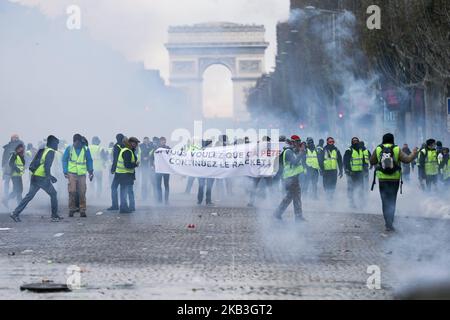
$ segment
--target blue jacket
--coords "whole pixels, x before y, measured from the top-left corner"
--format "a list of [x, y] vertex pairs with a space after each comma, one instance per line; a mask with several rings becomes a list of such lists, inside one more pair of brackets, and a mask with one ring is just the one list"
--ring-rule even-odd
[[[63, 170], [64, 174], [68, 174], [68, 165], [70, 157], [70, 153], [72, 148], [72, 146], [68, 146], [65, 151], [62, 160]], [[94, 172], [93, 171], [93, 161], [89, 148], [83, 147], [86, 148], [85, 154], [86, 156], [87, 171], [90, 173]], [[75, 148], [75, 151], [77, 155], [79, 155], [81, 151], [81, 146], [79, 149]]]

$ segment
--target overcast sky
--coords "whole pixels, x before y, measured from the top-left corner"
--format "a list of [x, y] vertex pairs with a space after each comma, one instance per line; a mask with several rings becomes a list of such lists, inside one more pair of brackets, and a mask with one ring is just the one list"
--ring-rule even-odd
[[66, 8], [70, 5], [76, 4], [81, 8], [82, 16], [82, 28], [85, 28], [94, 39], [104, 42], [114, 49], [118, 51], [131, 61], [144, 61], [146, 68], [160, 69], [166, 80], [168, 75], [168, 56], [163, 44], [167, 41], [167, 29], [169, 25], [188, 24], [213, 21], [226, 21], [240, 23], [250, 23], [265, 24], [267, 31], [267, 40], [271, 45], [267, 52], [267, 71], [273, 66], [275, 49], [276, 22], [287, 19], [289, 12], [289, 0], [9, 0], [9, 1], [31, 7], [37, 7], [45, 15], [51, 18], [66, 15]]
[[[50, 133], [61, 135], [67, 139], [74, 133], [80, 131], [87, 136], [100, 135], [105, 141], [117, 132], [142, 136], [168, 134], [174, 129], [171, 121], [165, 122], [160, 120], [171, 115], [156, 112], [148, 101], [155, 101], [148, 97], [150, 85], [142, 68], [160, 70], [163, 77], [168, 78], [169, 61], [165, 46], [168, 26], [215, 21], [264, 24], [267, 30], [266, 40], [271, 43], [266, 61], [268, 71], [274, 63], [276, 23], [288, 17], [289, 0], [0, 0], [0, 137], [3, 142], [13, 133], [18, 133], [27, 141], [35, 142]], [[210, 96], [219, 100], [211, 101], [212, 106], [208, 113], [213, 116], [227, 116], [231, 110], [224, 105], [231, 95], [229, 78], [222, 81], [212, 72]], [[74, 4], [81, 8], [81, 30], [71, 31], [66, 28], [67, 7]], [[129, 109], [132, 113], [125, 121], [124, 114]]]

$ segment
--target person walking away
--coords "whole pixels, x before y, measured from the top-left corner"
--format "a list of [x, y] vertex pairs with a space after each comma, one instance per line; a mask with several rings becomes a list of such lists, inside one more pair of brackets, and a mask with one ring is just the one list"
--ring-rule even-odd
[[364, 141], [360, 141], [360, 146], [363, 153], [363, 187], [364, 193], [363, 191], [364, 199], [365, 202], [367, 193], [368, 189], [369, 191], [370, 185], [369, 187], [370, 171], [371, 167], [370, 162], [371, 153], [370, 152], [366, 147]]
[[294, 209], [295, 221], [298, 222], [304, 220], [303, 216], [301, 198], [301, 189], [299, 181], [299, 174], [304, 172], [305, 151], [301, 151], [301, 140], [299, 136], [295, 135], [290, 138], [290, 147], [285, 150], [283, 154], [283, 178], [285, 189], [285, 196], [284, 198], [274, 213], [274, 218], [278, 220], [282, 220], [282, 215], [290, 204], [292, 201]]
[[22, 199], [23, 188], [23, 184], [22, 177], [25, 171], [25, 148], [23, 144], [19, 144], [15, 149], [15, 152], [11, 156], [9, 162], [9, 174], [10, 174], [13, 187], [13, 190], [7, 198], [3, 200], [3, 203], [8, 209], [9, 205], [9, 200], [16, 198], [17, 202], [17, 205], [19, 205]]
[[29, 191], [17, 207], [10, 216], [15, 222], [21, 222], [20, 215], [22, 212], [40, 189], [44, 190], [50, 197], [51, 203], [52, 222], [58, 222], [63, 219], [58, 214], [58, 208], [57, 193], [52, 184], [57, 182], [56, 178], [51, 175], [51, 167], [53, 163], [55, 152], [57, 150], [59, 141], [55, 136], [51, 135], [47, 139], [46, 148], [40, 149], [31, 163], [29, 168], [32, 174]]
[[449, 148], [444, 147], [442, 150], [442, 159], [440, 165], [441, 170], [443, 177], [444, 190], [445, 190], [447, 189], [447, 193], [450, 186], [450, 163]]
[[418, 176], [419, 186], [420, 190], [425, 191], [426, 187], [424, 186], [426, 185], [425, 180], [425, 169], [421, 164], [421, 159], [424, 153], [423, 150], [426, 150], [426, 143], [423, 143], [419, 151], [416, 162], [417, 163], [418, 171]]
[[117, 179], [116, 170], [118, 157], [120, 153], [120, 152], [124, 146], [123, 142], [124, 136], [124, 135], [120, 133], [116, 135], [116, 142], [114, 145], [112, 152], [112, 161], [110, 173], [115, 176], [114, 177], [111, 184], [111, 197], [112, 203], [111, 207], [108, 208], [107, 211], [115, 211], [119, 210], [119, 203], [118, 194], [119, 182]]
[[304, 194], [310, 194], [313, 199], [316, 200], [318, 199], [317, 189], [319, 174], [319, 170], [318, 153], [315, 147], [314, 140], [311, 138], [307, 138], [306, 157], [306, 182], [304, 190]]
[[83, 142], [83, 137], [79, 134], [75, 134], [73, 137], [73, 144], [67, 147], [63, 155], [62, 164], [63, 162], [63, 172], [66, 179], [68, 179], [69, 205], [69, 217], [73, 217], [75, 212], [79, 212], [81, 217], [86, 217], [86, 211], [87, 207], [86, 202], [86, 193], [87, 189], [86, 178], [87, 173], [91, 182], [94, 176], [93, 160], [89, 149]]
[[16, 148], [19, 144], [25, 144], [20, 140], [19, 135], [15, 134], [14, 133], [11, 137], [11, 138], [9, 143], [3, 146], [2, 163], [2, 168], [3, 176], [2, 174], [3, 184], [3, 200], [7, 199], [9, 196], [9, 190], [11, 178], [11, 176], [9, 173], [9, 161], [11, 156], [14, 152]]
[[106, 164], [108, 157], [107, 151], [106, 151], [100, 146], [101, 142], [100, 138], [98, 136], [94, 136], [91, 141], [91, 145], [89, 145], [89, 149], [93, 162], [93, 169], [95, 173], [94, 184], [94, 188], [97, 199], [101, 198], [103, 189], [103, 174], [106, 167]]
[[[169, 183], [170, 175], [168, 174], [159, 173], [155, 173], [156, 187], [156, 199], [157, 203], [161, 204], [163, 202], [162, 189], [162, 181], [164, 184], [164, 203], [167, 205], [169, 202]], [[159, 140], [159, 144], [158, 148], [170, 149], [170, 147], [166, 145], [166, 138], [162, 136]]]
[[337, 177], [342, 178], [343, 176], [343, 165], [342, 156], [339, 150], [335, 145], [335, 140], [332, 136], [327, 139], [327, 144], [324, 148], [322, 153], [319, 154], [319, 164], [320, 168], [323, 178], [323, 187], [329, 201], [333, 200], [336, 188], [337, 182]]
[[420, 166], [424, 169], [426, 188], [428, 192], [432, 191], [437, 191], [437, 185], [439, 170], [438, 157], [438, 153], [436, 149], [436, 140], [432, 139], [428, 139], [426, 143], [426, 148], [421, 150], [420, 162]]
[[152, 185], [151, 181], [150, 166], [150, 161], [151, 153], [154, 149], [152, 143], [148, 137], [144, 137], [143, 143], [139, 145], [140, 152], [141, 156], [140, 164], [139, 169], [140, 167], [141, 181], [141, 195], [143, 201], [147, 200]]
[[135, 202], [133, 186], [136, 178], [135, 173], [135, 169], [139, 166], [139, 162], [137, 160], [137, 149], [140, 141], [134, 137], [128, 139], [124, 137], [123, 143], [123, 147], [120, 152], [118, 157], [115, 175], [117, 176], [114, 178], [118, 181], [120, 188], [120, 209], [119, 213], [128, 214], [135, 211]]
[[[410, 163], [401, 163], [402, 169], [402, 175], [403, 181], [408, 182], [410, 181], [410, 178], [411, 172], [413, 168], [414, 161]], [[409, 156], [412, 153], [408, 145], [409, 144], [404, 144], [402, 148], [402, 152], [407, 155]]]
[[416, 158], [418, 151], [416, 147], [408, 156], [399, 147], [394, 144], [394, 135], [390, 133], [383, 135], [382, 144], [377, 147], [375, 151], [371, 156], [370, 163], [376, 167], [376, 173], [379, 183], [379, 189], [382, 202], [382, 207], [386, 230], [388, 232], [394, 232], [395, 230], [393, 223], [395, 214], [398, 190], [399, 190], [401, 182], [401, 163], [411, 163]]
[[360, 203], [363, 199], [364, 195], [363, 183], [364, 157], [363, 152], [360, 146], [360, 141], [358, 137], [352, 138], [351, 146], [345, 152], [343, 161], [344, 163], [344, 168], [347, 178], [347, 189], [349, 204], [352, 209], [356, 209], [357, 207], [355, 203], [354, 196], [355, 193], [358, 193], [357, 200], [358, 198], [358, 207], [360, 207]]
[[[209, 206], [213, 206], [212, 199], [212, 190], [214, 183], [215, 179], [213, 178], [199, 178], [198, 181], [199, 187], [198, 185], [197, 201], [197, 205], [201, 205], [203, 201], [203, 199], [205, 195], [205, 185], [206, 187], [206, 205]], [[212, 140], [207, 140], [202, 143], [203, 145], [203, 150], [212, 146]]]

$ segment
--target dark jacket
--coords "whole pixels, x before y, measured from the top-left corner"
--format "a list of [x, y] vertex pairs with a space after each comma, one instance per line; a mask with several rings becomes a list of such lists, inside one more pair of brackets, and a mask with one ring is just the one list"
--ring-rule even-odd
[[2, 161], [2, 168], [5, 168], [8, 164], [10, 158], [13, 152], [14, 154], [16, 147], [20, 144], [25, 144], [20, 140], [16, 140], [18, 141], [11, 141], [7, 144], [3, 146], [4, 152], [3, 150]]
[[[127, 150], [123, 152], [124, 167], [128, 169], [134, 169], [138, 166], [136, 162], [132, 162], [132, 152], [134, 153], [136, 161], [137, 159], [136, 150], [129, 148], [132, 150]], [[135, 172], [131, 173], [116, 173], [117, 178], [119, 179], [119, 183], [124, 185], [128, 184], [132, 185], [133, 184], [135, 179], [136, 179]]]
[[11, 156], [9, 162], [9, 167], [10, 171], [8, 172], [12, 175], [15, 172], [19, 173], [20, 171], [21, 170], [17, 167], [16, 162], [17, 157], [20, 157], [22, 161], [24, 164], [25, 166], [25, 157], [18, 154], [14, 152]]
[[116, 169], [118, 156], [121, 150], [124, 146], [122, 141], [123, 139], [123, 135], [119, 134], [116, 137], [117, 141], [113, 148], [112, 163], [111, 169], [111, 173], [114, 174]]
[[340, 175], [343, 171], [343, 161], [342, 156], [339, 150], [335, 145], [327, 145], [323, 148], [323, 152], [320, 152], [318, 155], [319, 164], [321, 171], [324, 171], [324, 165], [325, 153], [330, 153], [334, 150], [338, 151], [337, 152], [337, 161], [339, 173]]
[[139, 146], [140, 150], [140, 157], [141, 167], [145, 168], [149, 168], [151, 163], [151, 161], [150, 152], [154, 149], [153, 147], [153, 143], [150, 142], [149, 144], [144, 144], [144, 143]]
[[353, 150], [360, 151], [358, 150], [363, 150], [358, 147], [352, 146], [346, 150], [344, 154], [343, 161], [343, 166], [346, 173], [348, 173], [352, 172], [351, 167], [351, 163]]
[[[32, 179], [54, 179], [51, 173], [51, 167], [53, 163], [55, 156], [55, 152], [48, 152], [48, 153], [45, 159], [44, 168], [45, 172], [45, 176], [44, 178], [35, 176], [32, 177]], [[47, 147], [57, 150], [58, 146], [59, 140], [52, 139], [47, 141]], [[37, 156], [40, 154], [42, 157], [42, 151], [38, 152]]]

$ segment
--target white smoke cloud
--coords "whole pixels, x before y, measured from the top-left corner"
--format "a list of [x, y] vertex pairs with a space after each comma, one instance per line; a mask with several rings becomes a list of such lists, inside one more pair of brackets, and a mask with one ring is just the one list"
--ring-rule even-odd
[[189, 24], [212, 21], [226, 21], [240, 23], [248, 23], [265, 24], [267, 31], [267, 39], [271, 44], [268, 53], [267, 65], [268, 70], [273, 64], [276, 47], [276, 23], [287, 18], [289, 14], [289, 0], [283, 0], [144, 0], [9, 0], [9, 1], [33, 8], [37, 7], [42, 13], [51, 18], [59, 17], [66, 14], [66, 8], [70, 5], [77, 5], [81, 7], [82, 21], [82, 28], [87, 28], [92, 37], [97, 40], [103, 41], [122, 54], [131, 61], [143, 62], [147, 68], [160, 69], [163, 76], [167, 79], [168, 75], [168, 57], [164, 45], [167, 39], [167, 29], [169, 25]]

